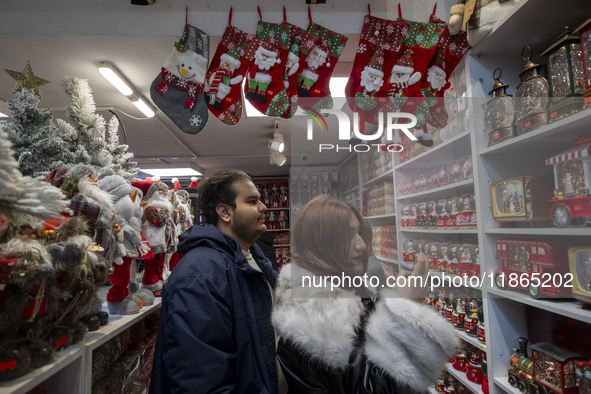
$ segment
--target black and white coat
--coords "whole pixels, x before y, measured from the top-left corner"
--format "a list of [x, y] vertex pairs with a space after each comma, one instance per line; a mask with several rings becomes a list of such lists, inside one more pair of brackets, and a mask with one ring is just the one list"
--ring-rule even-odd
[[276, 304], [273, 314], [273, 323], [281, 339], [278, 350], [278, 357], [292, 393], [401, 393], [409, 389], [419, 392], [438, 379], [447, 360], [455, 354], [458, 341], [453, 326], [429, 306], [402, 298], [390, 289], [382, 289], [380, 298], [375, 302], [373, 311], [367, 314], [363, 301], [352, 292], [341, 288], [319, 287], [303, 287], [304, 276], [314, 277], [313, 273], [293, 263], [283, 267], [278, 278], [276, 290]]

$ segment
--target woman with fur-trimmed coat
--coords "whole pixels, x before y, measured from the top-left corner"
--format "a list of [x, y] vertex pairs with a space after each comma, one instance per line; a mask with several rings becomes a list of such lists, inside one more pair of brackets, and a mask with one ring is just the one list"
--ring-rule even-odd
[[[324, 195], [311, 200], [299, 213], [292, 234], [292, 262], [284, 267], [279, 274], [276, 290], [276, 304], [273, 314], [274, 325], [281, 338], [277, 352], [279, 361], [289, 386], [289, 393], [315, 394], [320, 393], [402, 393], [409, 389], [416, 391], [423, 390], [438, 378], [448, 358], [455, 354], [457, 339], [452, 325], [429, 307], [413, 300], [427, 295], [424, 288], [382, 289], [378, 299], [365, 287], [338, 286], [337, 279], [363, 277], [371, 250], [371, 232], [356, 209], [340, 200]], [[413, 275], [427, 276], [426, 258], [419, 254]]]

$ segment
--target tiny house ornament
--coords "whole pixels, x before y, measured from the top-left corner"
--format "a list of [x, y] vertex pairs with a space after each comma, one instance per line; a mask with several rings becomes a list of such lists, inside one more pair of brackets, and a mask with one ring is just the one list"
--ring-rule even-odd
[[[580, 42], [584, 77], [584, 85], [585, 89], [580, 93], [584, 96], [587, 97], [591, 96], [591, 17], [573, 32], [574, 34], [578, 34]], [[586, 107], [591, 105], [591, 99], [585, 99], [584, 102]]]
[[522, 134], [531, 131], [548, 123], [548, 116], [547, 111], [550, 91], [547, 79], [540, 74], [541, 66], [531, 61], [532, 57], [531, 48], [525, 46], [522, 50], [522, 58], [526, 61], [519, 75], [521, 80], [517, 88], [515, 99], [515, 106], [517, 121], [517, 133]]
[[581, 44], [578, 36], [571, 33], [567, 26], [563, 33], [559, 36], [556, 39], [548, 49], [540, 55], [548, 57], [548, 79], [550, 90], [550, 106], [548, 110], [550, 122], [569, 116], [579, 111], [583, 103], [580, 97], [585, 85], [583, 70], [583, 62], [581, 54]]
[[493, 74], [494, 82], [493, 88], [489, 93], [493, 98], [486, 104], [485, 115], [485, 131], [487, 135], [487, 146], [491, 146], [506, 140], [515, 136], [515, 130], [514, 126], [515, 118], [515, 106], [512, 95], [507, 94], [506, 90], [509, 85], [503, 84], [500, 80], [502, 73], [501, 68], [496, 68]]

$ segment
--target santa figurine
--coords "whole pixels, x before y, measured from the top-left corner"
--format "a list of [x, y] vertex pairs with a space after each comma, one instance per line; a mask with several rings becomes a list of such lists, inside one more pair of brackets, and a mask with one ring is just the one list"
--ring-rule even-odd
[[169, 189], [166, 183], [162, 182], [156, 182], [150, 186], [144, 198], [147, 204], [144, 209], [144, 214], [142, 218], [142, 231], [152, 250], [155, 258], [149, 259], [144, 259], [144, 263], [145, 269], [141, 287], [151, 291], [154, 295], [159, 296], [163, 283], [163, 272], [166, 253], [172, 253], [176, 248], [177, 241], [176, 234], [175, 225], [173, 221], [173, 207], [167, 197]]
[[100, 179], [98, 184], [101, 189], [110, 193], [113, 198], [117, 222], [121, 228], [118, 234], [118, 239], [123, 247], [124, 253], [119, 260], [113, 261], [112, 272], [109, 278], [112, 284], [107, 295], [108, 308], [110, 313], [122, 315], [139, 313], [140, 308], [144, 303], [148, 305], [154, 302], [153, 295], [145, 292], [135, 292], [132, 296], [129, 291], [130, 275], [130, 268], [133, 258], [146, 255], [150, 250], [149, 245], [142, 238], [140, 232], [140, 223], [135, 217], [137, 192], [127, 180], [117, 175], [109, 175]]
[[300, 97], [309, 97], [311, 88], [318, 80], [318, 72], [321, 67], [330, 67], [330, 63], [327, 61], [329, 53], [329, 49], [326, 40], [320, 40], [312, 49], [308, 54], [306, 58], [306, 63], [307, 67], [302, 70], [297, 79], [298, 85], [298, 93]]
[[246, 99], [251, 100], [256, 99], [257, 103], [264, 104], [267, 102], [267, 91], [272, 79], [271, 73], [271, 69], [281, 62], [278, 51], [274, 47], [271, 41], [268, 40], [261, 43], [256, 50], [254, 54], [254, 66], [250, 69], [248, 77], [248, 90], [245, 95]]
[[356, 93], [355, 100], [358, 107], [363, 110], [371, 110], [376, 107], [377, 103], [374, 99], [375, 94], [378, 92], [384, 83], [383, 79], [384, 75], [383, 70], [384, 54], [382, 50], [377, 50], [372, 57], [369, 63], [364, 68], [360, 75], [360, 85]]
[[233, 85], [239, 84], [242, 80], [244, 76], [240, 75], [232, 77], [236, 70], [240, 68], [241, 64], [240, 57], [240, 53], [238, 47], [235, 47], [220, 56], [220, 62], [218, 68], [209, 72], [206, 77], [205, 98], [208, 104], [213, 106], [214, 109], [218, 110], [222, 110], [223, 106], [222, 102], [230, 92]]

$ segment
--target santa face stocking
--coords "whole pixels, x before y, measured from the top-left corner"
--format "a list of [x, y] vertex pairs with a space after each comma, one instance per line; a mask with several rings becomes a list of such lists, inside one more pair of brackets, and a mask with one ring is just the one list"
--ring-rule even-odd
[[207, 122], [208, 117], [207, 106], [203, 96], [203, 91], [209, 53], [209, 36], [200, 30], [187, 24], [184, 29], [183, 35], [175, 45], [171, 54], [163, 66], [160, 73], [153, 81], [150, 90], [150, 94], [153, 101], [173, 122], [182, 131], [189, 134], [195, 134], [201, 131]]
[[300, 58], [300, 72], [297, 78], [297, 90], [300, 98], [310, 98], [305, 101], [305, 105], [317, 109], [332, 108], [332, 98], [330, 95], [329, 82], [335, 66], [346, 44], [348, 37], [339, 34], [325, 28], [311, 21], [303, 37]]
[[280, 50], [283, 56], [286, 50], [287, 54], [283, 69], [283, 83], [284, 89], [278, 92], [273, 98], [267, 109], [265, 114], [269, 116], [276, 116], [286, 118], [290, 118], [293, 114], [297, 105], [297, 82], [298, 72], [300, 68], [300, 60], [299, 56], [301, 49], [302, 41], [305, 30], [293, 25], [283, 22], [282, 31], [289, 32], [290, 36], [289, 42], [280, 42]]
[[[466, 33], [462, 31], [455, 35], [450, 35], [447, 28], [442, 35], [437, 46], [436, 52], [431, 61], [426, 71], [426, 76], [423, 80], [421, 87], [421, 94], [427, 99], [425, 102], [429, 107], [429, 115], [426, 122], [437, 128], [443, 128], [448, 122], [448, 115], [445, 109], [443, 98], [444, 91], [450, 87], [449, 79], [452, 73], [463, 56], [469, 50]], [[446, 23], [431, 14], [430, 23]]]
[[290, 34], [285, 25], [286, 24], [277, 24], [259, 21], [257, 25], [257, 40], [251, 48], [254, 52], [254, 59], [247, 75], [247, 82], [245, 85], [245, 96], [256, 109], [265, 114], [271, 101], [276, 94], [284, 89], [283, 78], [283, 70], [288, 51], [289, 45]]
[[256, 38], [231, 25], [228, 25], [214, 55], [206, 76], [204, 95], [209, 111], [215, 116], [226, 124], [233, 125], [239, 121], [243, 110], [243, 106], [241, 94], [241, 83], [253, 60]]

